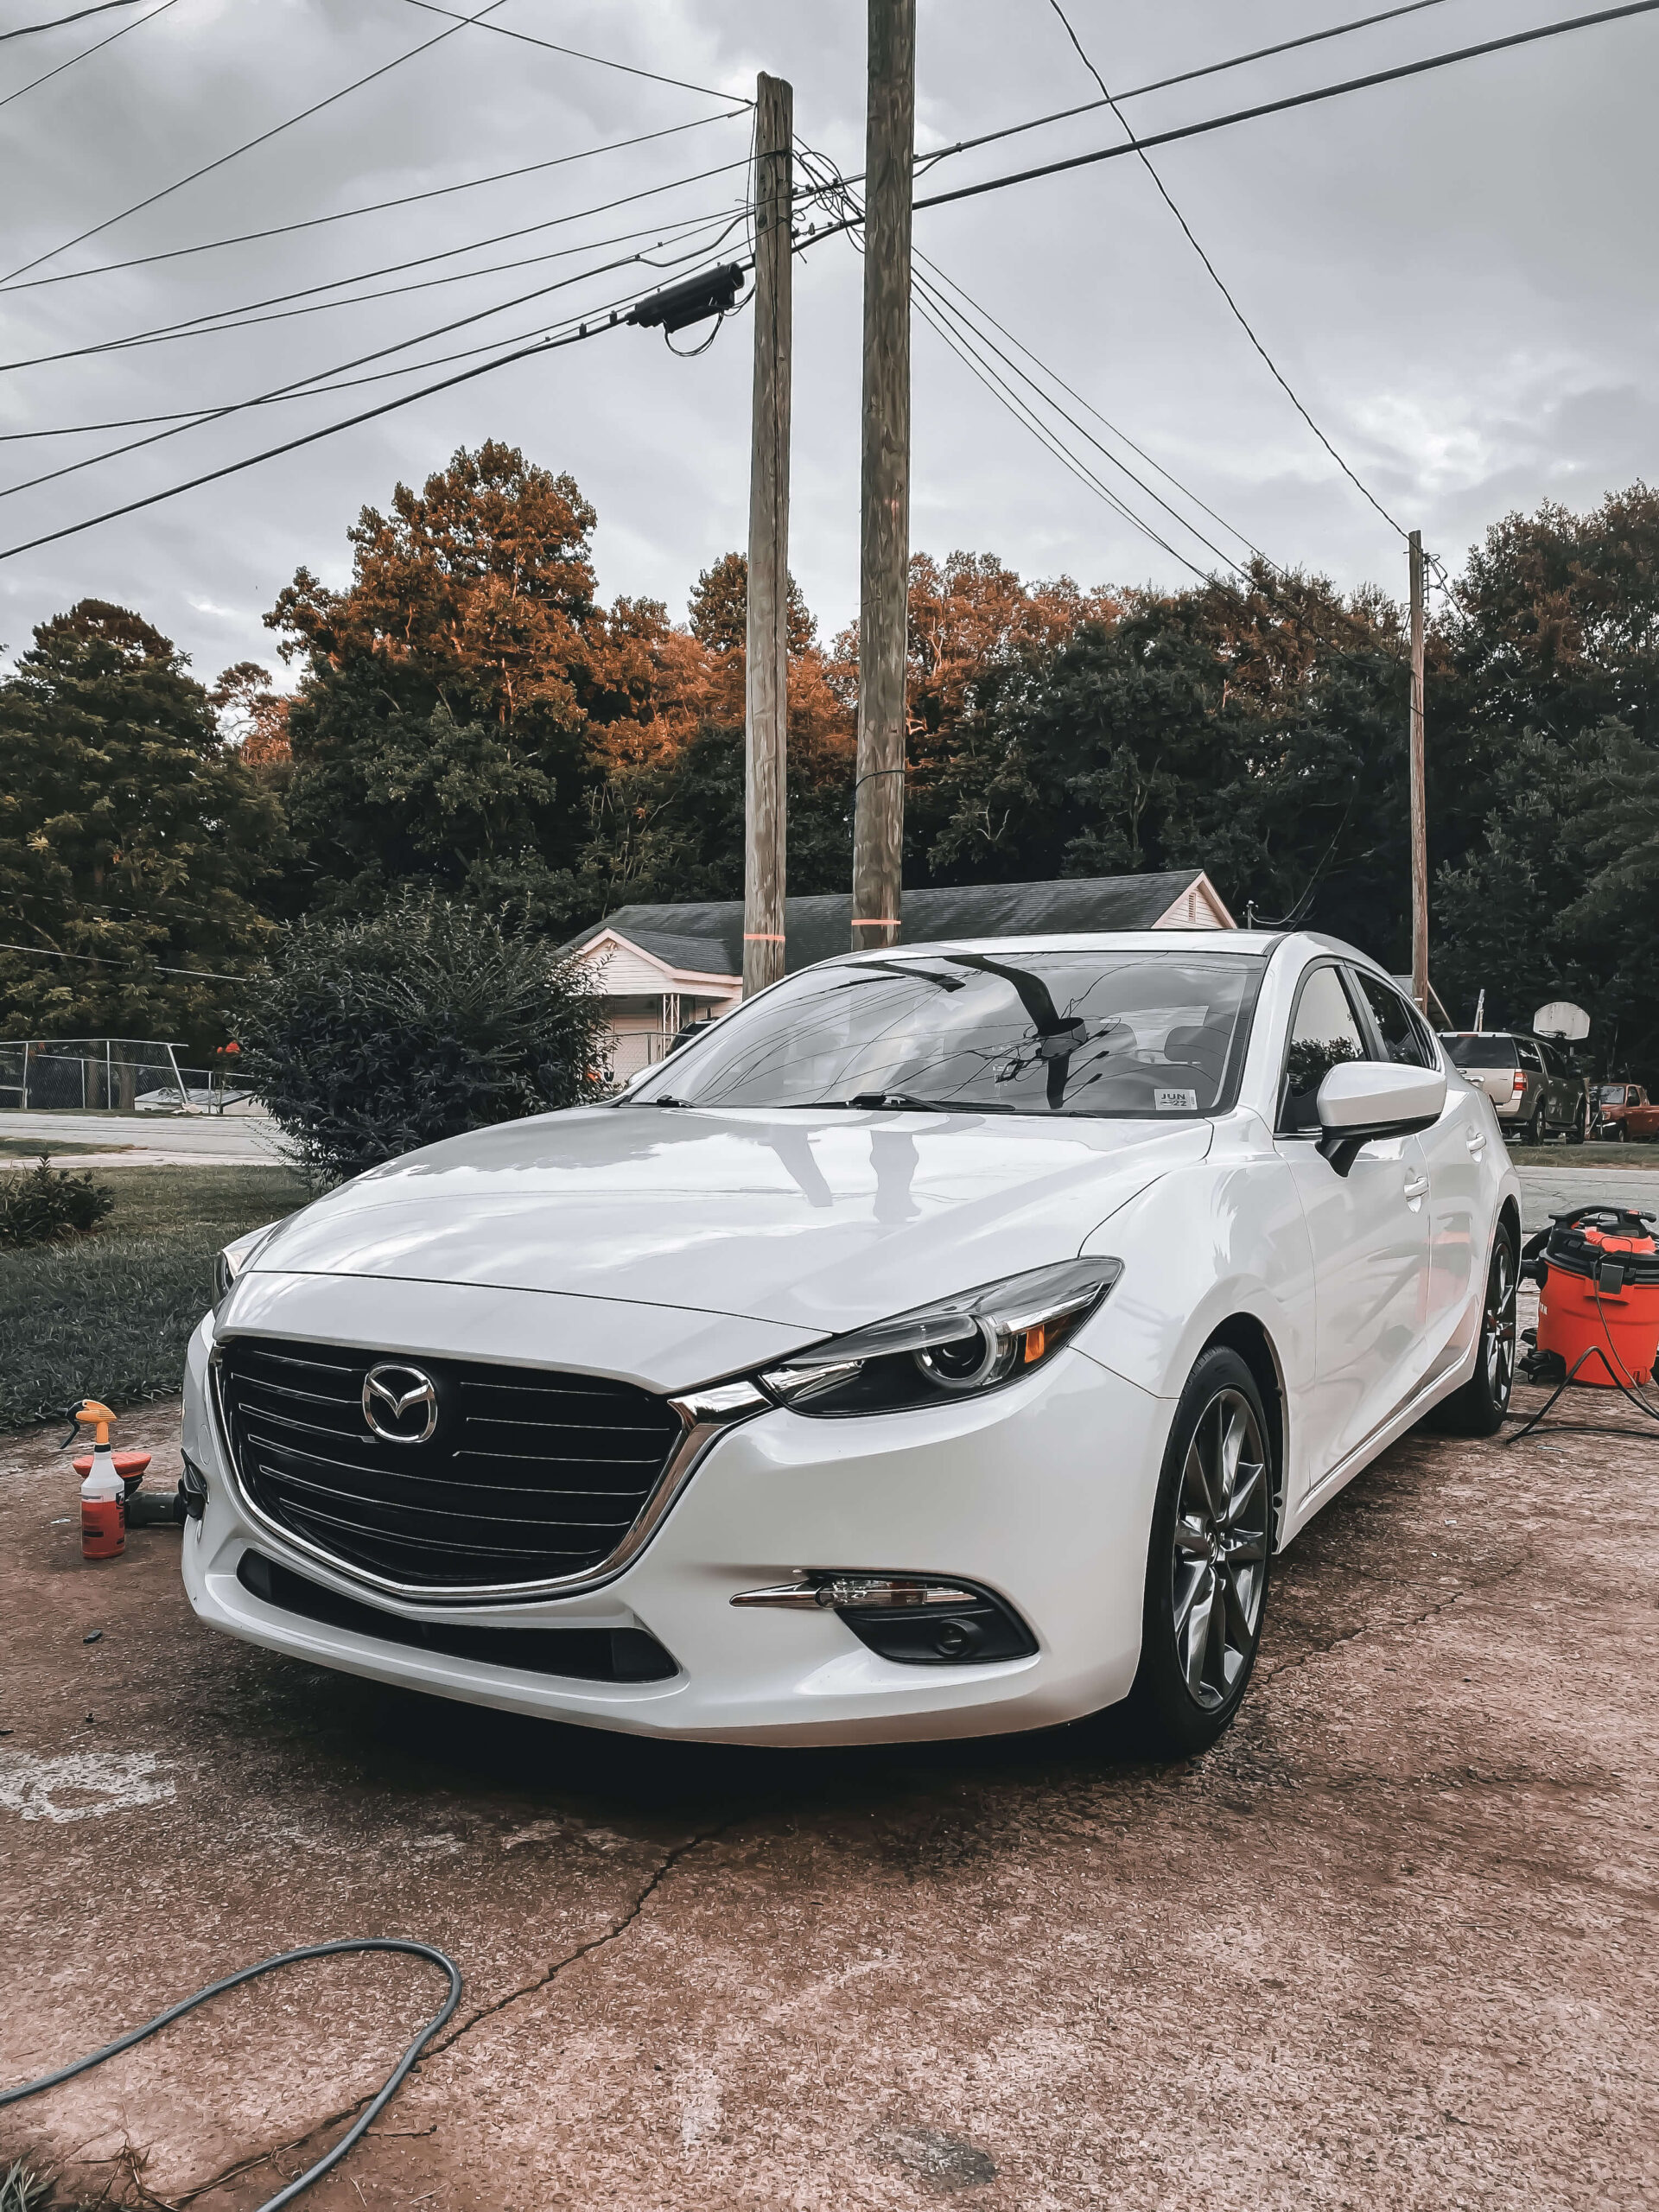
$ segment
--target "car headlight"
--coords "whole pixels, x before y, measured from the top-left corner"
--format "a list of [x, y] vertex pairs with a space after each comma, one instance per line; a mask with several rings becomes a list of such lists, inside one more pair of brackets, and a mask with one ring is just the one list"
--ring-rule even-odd
[[1108, 1294], [1123, 1270], [1120, 1259], [1100, 1257], [1060, 1262], [978, 1287], [825, 1342], [758, 1375], [760, 1386], [773, 1402], [816, 1416], [850, 1415], [898, 1409], [980, 1393], [1015, 1379], [1051, 1357], [1074, 1329]]
[[232, 1287], [266, 1240], [282, 1223], [272, 1222], [232, 1240], [218, 1253], [214, 1261], [213, 1310], [217, 1313]]

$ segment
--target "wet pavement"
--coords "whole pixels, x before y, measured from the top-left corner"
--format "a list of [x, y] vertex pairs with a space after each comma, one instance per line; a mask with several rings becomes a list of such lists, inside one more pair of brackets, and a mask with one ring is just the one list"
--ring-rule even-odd
[[[288, 1946], [355, 1935], [416, 1935], [450, 1950], [467, 1978], [460, 2014], [361, 2146], [304, 2202], [322, 2212], [570, 2212], [969, 2205], [991, 2212], [1188, 2208], [1634, 2208], [1659, 2201], [1652, 2023], [1659, 2017], [1655, 1581], [1646, 1565], [1659, 1478], [1659, 1431], [1586, 1390], [1572, 1412], [1611, 1435], [1548, 1429], [1510, 1449], [1414, 1434], [1353, 1484], [1278, 1564], [1262, 1669], [1232, 1733], [1204, 1759], [1159, 1770], [1092, 1728], [963, 1746], [787, 1755], [653, 1745], [423, 1701], [261, 1653], [198, 1628], [178, 1587], [175, 1532], [137, 1532], [119, 1563], [79, 1561], [73, 1479], [47, 1440], [0, 1440], [6, 1661], [0, 1742], [0, 1874], [8, 1937], [0, 2081], [47, 2070], [230, 1969]], [[238, 1992], [86, 2078], [0, 2117], [0, 2151], [50, 2157], [84, 2200], [234, 2212], [261, 2203], [344, 2126], [442, 1993], [430, 1967], [360, 1958], [302, 1967]], [[165, 1483], [176, 1416], [166, 1408], [123, 1427], [157, 1444]]]

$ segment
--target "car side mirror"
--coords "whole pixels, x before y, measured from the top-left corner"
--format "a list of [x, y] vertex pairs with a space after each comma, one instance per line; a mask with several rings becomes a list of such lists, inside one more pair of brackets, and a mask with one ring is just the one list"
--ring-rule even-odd
[[1366, 1060], [1344, 1062], [1332, 1067], [1320, 1082], [1316, 1109], [1322, 1133], [1318, 1149], [1339, 1175], [1346, 1176], [1362, 1145], [1373, 1139], [1406, 1135], [1432, 1127], [1444, 1109], [1447, 1083], [1443, 1072], [1404, 1065]]

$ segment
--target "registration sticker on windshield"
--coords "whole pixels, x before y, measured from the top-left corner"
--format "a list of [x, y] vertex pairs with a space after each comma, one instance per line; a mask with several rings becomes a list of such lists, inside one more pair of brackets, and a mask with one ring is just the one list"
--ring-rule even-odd
[[1196, 1091], [1191, 1089], [1160, 1088], [1155, 1090], [1155, 1110], [1159, 1112], [1196, 1112], [1198, 1105]]

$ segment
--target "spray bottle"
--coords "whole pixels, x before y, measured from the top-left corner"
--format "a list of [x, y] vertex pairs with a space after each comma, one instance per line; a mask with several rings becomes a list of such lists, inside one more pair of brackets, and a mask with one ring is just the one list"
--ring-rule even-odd
[[75, 1411], [75, 1423], [95, 1427], [92, 1465], [80, 1486], [82, 1554], [88, 1560], [100, 1560], [120, 1555], [125, 1548], [125, 1483], [117, 1469], [110, 1442], [110, 1430], [117, 1417], [107, 1407], [89, 1398]]

